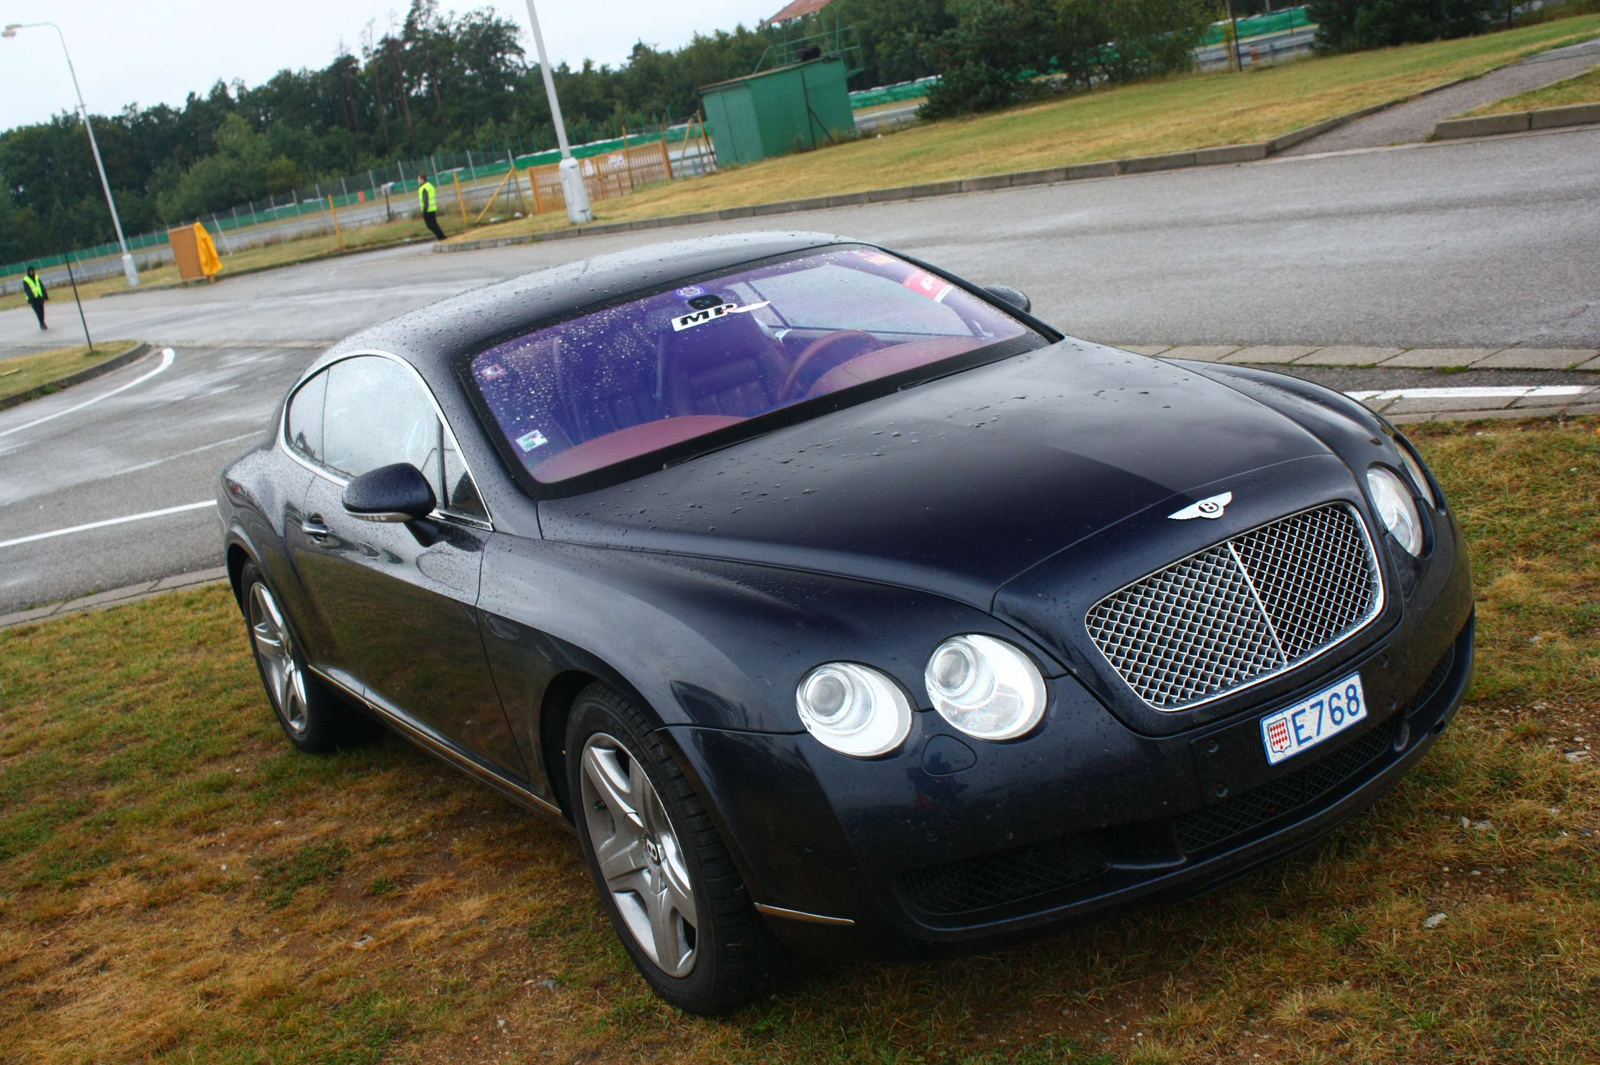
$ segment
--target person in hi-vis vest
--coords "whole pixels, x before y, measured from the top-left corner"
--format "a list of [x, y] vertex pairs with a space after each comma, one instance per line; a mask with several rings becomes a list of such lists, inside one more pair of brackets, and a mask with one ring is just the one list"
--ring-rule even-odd
[[44, 304], [49, 298], [48, 294], [41, 277], [38, 276], [34, 267], [28, 266], [23, 282], [24, 293], [29, 304], [36, 315], [41, 329], [47, 329], [45, 318]]
[[426, 225], [439, 241], [444, 241], [446, 237], [437, 220], [437, 190], [426, 174], [419, 174], [419, 201], [423, 219]]

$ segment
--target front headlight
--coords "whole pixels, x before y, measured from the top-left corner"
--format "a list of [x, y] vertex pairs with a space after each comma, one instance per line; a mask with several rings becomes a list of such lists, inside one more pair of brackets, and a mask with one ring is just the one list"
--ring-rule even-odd
[[858, 664], [841, 662], [822, 665], [809, 672], [797, 688], [796, 701], [802, 723], [813, 736], [828, 747], [850, 756], [866, 758], [885, 754], [900, 746], [908, 734], [911, 720], [911, 707], [903, 692], [890, 678], [878, 671]]
[[1411, 555], [1421, 556], [1423, 537], [1421, 521], [1410, 491], [1397, 474], [1384, 466], [1372, 466], [1367, 473], [1368, 486], [1380, 519], [1397, 542]]
[[1428, 478], [1419, 461], [1408, 444], [1397, 438], [1394, 443], [1399, 452], [1403, 465], [1417, 489], [1417, 493], [1430, 508], [1437, 511], [1439, 507]]
[[934, 708], [954, 727], [976, 738], [995, 741], [1014, 739], [1032, 730], [1042, 718], [1047, 701], [1043, 678], [1031, 659], [1012, 645], [994, 638], [976, 634], [953, 637], [939, 646], [930, 657], [924, 679]]

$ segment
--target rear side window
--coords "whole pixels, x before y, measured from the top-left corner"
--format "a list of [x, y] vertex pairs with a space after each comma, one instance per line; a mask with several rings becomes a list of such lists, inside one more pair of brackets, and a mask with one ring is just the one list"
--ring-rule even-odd
[[286, 414], [285, 432], [289, 446], [311, 461], [322, 462], [324, 406], [329, 374], [325, 371], [306, 381], [290, 400]]

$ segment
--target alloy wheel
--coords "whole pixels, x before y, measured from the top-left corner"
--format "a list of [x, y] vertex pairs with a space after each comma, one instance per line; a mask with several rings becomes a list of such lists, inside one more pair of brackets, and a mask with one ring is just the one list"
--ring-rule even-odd
[[304, 677], [286, 624], [273, 596], [262, 582], [252, 585], [250, 596], [250, 622], [253, 643], [267, 687], [275, 708], [292, 734], [296, 736], [304, 735], [309, 725], [308, 704]]
[[605, 885], [625, 925], [646, 955], [668, 976], [683, 977], [693, 970], [697, 957], [698, 917], [694, 892], [683, 850], [660, 797], [639, 761], [613, 736], [596, 732], [584, 744], [581, 763], [582, 800], [585, 826]]

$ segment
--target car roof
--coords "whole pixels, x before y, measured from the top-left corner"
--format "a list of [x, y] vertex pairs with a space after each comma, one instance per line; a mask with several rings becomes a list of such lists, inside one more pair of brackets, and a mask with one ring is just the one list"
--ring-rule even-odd
[[460, 354], [476, 351], [516, 331], [640, 290], [664, 286], [674, 280], [732, 268], [747, 262], [853, 241], [836, 235], [807, 232], [754, 232], [660, 243], [570, 262], [496, 283], [436, 302], [350, 336], [329, 350], [308, 372], [348, 353], [377, 350], [403, 357], [437, 385], [450, 373], [451, 364]]

